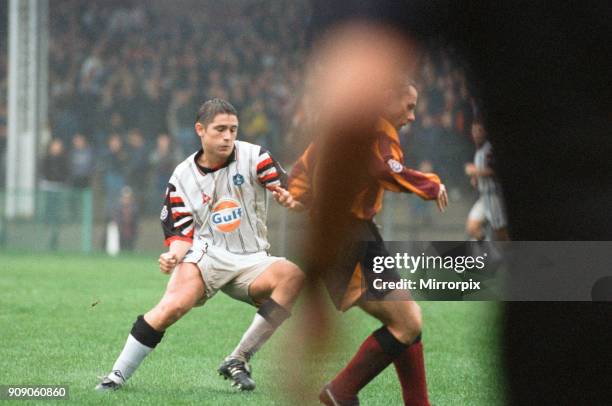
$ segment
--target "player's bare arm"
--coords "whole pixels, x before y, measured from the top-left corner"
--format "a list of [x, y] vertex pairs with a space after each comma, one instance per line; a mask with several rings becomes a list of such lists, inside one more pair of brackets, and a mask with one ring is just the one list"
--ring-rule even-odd
[[169, 248], [168, 252], [162, 253], [159, 258], [160, 271], [163, 273], [168, 274], [172, 272], [173, 270], [183, 258], [192, 245], [191, 243], [185, 241], [177, 240], [172, 242]]
[[294, 199], [290, 192], [283, 188], [279, 186], [271, 187], [273, 196], [276, 201], [282, 206], [297, 212], [302, 211], [305, 209], [304, 205], [300, 202]]

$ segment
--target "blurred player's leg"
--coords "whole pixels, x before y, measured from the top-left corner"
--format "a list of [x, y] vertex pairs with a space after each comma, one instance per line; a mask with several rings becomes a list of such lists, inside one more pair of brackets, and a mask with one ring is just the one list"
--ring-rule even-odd
[[383, 322], [384, 326], [374, 332], [367, 338], [349, 363], [324, 390], [321, 394], [321, 400], [327, 404], [357, 404], [357, 394], [364, 387], [390, 364], [394, 363], [402, 388], [402, 393], [405, 405], [423, 406], [429, 404], [428, 400], [425, 375], [422, 346], [420, 338], [421, 324], [421, 315], [419, 306], [413, 301], [362, 301], [358, 305], [365, 311]]
[[482, 198], [479, 198], [474, 204], [469, 213], [466, 223], [466, 232], [471, 240], [476, 241], [481, 241], [485, 239], [486, 235], [484, 227], [486, 221], [485, 210], [483, 206]]
[[507, 224], [508, 224], [503, 201], [498, 194], [485, 194], [483, 197], [484, 206], [486, 210], [487, 219], [490, 223], [493, 230], [495, 240], [500, 241], [508, 241], [510, 238], [507, 229]]
[[255, 389], [255, 383], [250, 376], [250, 372], [247, 364], [254, 354], [260, 349], [276, 330], [290, 315], [290, 311], [303, 284], [304, 275], [299, 268], [290, 262], [282, 260], [273, 263], [249, 285], [248, 292], [253, 302], [260, 305], [251, 324], [234, 350], [224, 361], [219, 368], [219, 373], [233, 380], [235, 386], [242, 390], [251, 390]]
[[139, 316], [134, 324], [123, 349], [113, 366], [112, 370], [95, 389], [99, 390], [116, 390], [127, 381], [145, 358], [157, 345], [161, 340], [166, 329], [177, 321], [195, 305], [205, 295], [204, 283], [197, 266], [191, 263], [183, 263], [177, 267], [168, 283], [165, 293], [160, 302], [150, 311], [143, 316]]

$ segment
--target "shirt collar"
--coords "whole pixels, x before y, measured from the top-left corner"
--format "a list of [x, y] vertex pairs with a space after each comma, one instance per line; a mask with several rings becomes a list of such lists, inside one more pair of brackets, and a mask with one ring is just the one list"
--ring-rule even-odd
[[201, 149], [195, 154], [194, 159], [196, 165], [201, 172], [205, 174], [212, 173], [218, 170], [228, 166], [233, 162], [236, 161], [236, 146], [234, 145], [232, 152], [225, 162], [222, 165], [212, 168], [205, 167], [199, 164], [198, 161], [199, 157], [203, 154], [203, 149]]
[[399, 141], [399, 135], [397, 131], [393, 125], [387, 120], [384, 118], [380, 117], [377, 123], [376, 127], [377, 131], [381, 131], [388, 135], [392, 138], [398, 141]]

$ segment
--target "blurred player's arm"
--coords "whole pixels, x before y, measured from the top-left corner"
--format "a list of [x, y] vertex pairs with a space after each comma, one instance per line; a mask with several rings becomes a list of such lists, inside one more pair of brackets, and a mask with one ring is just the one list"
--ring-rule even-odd
[[385, 134], [381, 134], [376, 144], [375, 151], [378, 169], [377, 172], [380, 183], [385, 189], [396, 192], [404, 192], [413, 193], [425, 200], [435, 200], [440, 211], [444, 211], [448, 205], [448, 198], [445, 186], [441, 182], [440, 178], [435, 173], [425, 173], [409, 168], [404, 165], [403, 154], [399, 145], [390, 141]]
[[184, 195], [171, 181], [167, 186], [167, 191], [164, 203], [160, 217], [165, 239], [165, 243], [169, 248], [167, 252], [161, 254], [159, 258], [160, 270], [164, 273], [170, 273], [178, 263], [180, 263], [192, 245], [194, 232], [194, 221], [193, 216], [185, 204]]
[[466, 175], [473, 177], [471, 178], [486, 177], [491, 177], [495, 176], [495, 171], [490, 167], [485, 167], [484, 169], [480, 170], [472, 163], [467, 163], [465, 166], [465, 171]]
[[300, 204], [299, 210], [307, 209], [312, 203], [312, 167], [314, 164], [314, 144], [310, 144], [306, 150], [293, 167], [289, 176], [288, 185], [288, 192], [292, 198], [294, 200]]
[[496, 163], [493, 154], [491, 150], [485, 157], [485, 167], [479, 170], [474, 163], [469, 163], [465, 165], [465, 172], [468, 176], [477, 177], [475, 178], [482, 177], [495, 177], [496, 175], [495, 169]]

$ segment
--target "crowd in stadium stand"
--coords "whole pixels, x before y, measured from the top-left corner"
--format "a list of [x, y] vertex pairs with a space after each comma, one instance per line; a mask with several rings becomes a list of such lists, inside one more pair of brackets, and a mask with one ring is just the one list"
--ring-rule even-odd
[[[108, 209], [126, 184], [132, 186], [139, 203], [156, 202], [150, 210], [156, 209], [168, 178], [176, 163], [199, 146], [193, 128], [195, 112], [202, 101], [212, 97], [225, 98], [235, 105], [240, 115], [240, 138], [265, 146], [286, 165], [299, 153], [290, 129], [300, 122], [297, 102], [306, 52], [304, 37], [308, 21], [307, 2], [280, 2], [272, 0], [219, 2], [213, 0], [172, 2], [156, 0], [146, 2], [109, 0], [105, 1], [55, 0], [50, 9], [49, 96], [50, 135], [61, 142], [69, 169], [64, 181], [76, 187], [88, 187], [93, 180], [104, 187]], [[409, 164], [415, 167], [433, 167], [451, 185], [463, 185], [462, 164], [470, 155], [469, 127], [472, 109], [464, 77], [444, 53], [426, 57], [419, 83], [420, 95], [416, 122], [407, 134], [402, 134]], [[6, 97], [0, 99], [0, 149], [5, 143]], [[6, 63], [0, 63], [0, 91], [6, 96]], [[7, 62], [5, 51], [0, 62]], [[6, 51], [6, 43], [0, 49]]]

